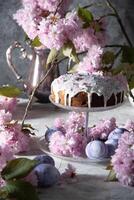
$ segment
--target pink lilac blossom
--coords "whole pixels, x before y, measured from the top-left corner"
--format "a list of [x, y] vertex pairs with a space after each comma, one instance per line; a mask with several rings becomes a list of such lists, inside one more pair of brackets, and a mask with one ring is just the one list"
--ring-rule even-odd
[[22, 4], [24, 8], [29, 8], [31, 10], [35, 9], [38, 5], [37, 1], [39, 0], [22, 0]]
[[71, 156], [75, 157], [76, 156], [80, 156], [84, 155], [84, 152], [86, 144], [93, 139], [97, 139], [106, 140], [110, 132], [116, 128], [116, 122], [115, 118], [112, 118], [107, 120], [103, 120], [98, 124], [94, 127], [90, 128], [88, 128], [88, 138], [86, 137], [85, 132], [85, 114], [83, 113], [70, 112], [68, 118], [65, 120], [57, 118], [54, 124], [58, 131], [52, 134], [51, 139], [50, 137], [49, 150], [55, 154], [66, 156]]
[[29, 146], [31, 139], [30, 141], [30, 136], [25, 134], [21, 131], [21, 125], [17, 123], [13, 123], [15, 124], [6, 125], [8, 126], [1, 125], [0, 130], [1, 128], [0, 133], [0, 146], [7, 145], [11, 148], [13, 153], [15, 154], [20, 152], [24, 152], [29, 150]]
[[2, 144], [4, 145], [0, 145], [0, 171], [4, 168], [2, 167], [6, 167], [5, 166], [9, 160], [13, 159], [13, 155], [14, 155], [11, 147], [7, 144]]
[[134, 121], [130, 120], [127, 120], [126, 125], [125, 123], [125, 128], [130, 131], [134, 131]]
[[101, 30], [99, 32], [95, 32], [94, 27], [89, 26], [91, 27], [84, 29], [82, 27], [82, 22], [81, 24], [79, 20], [77, 23], [79, 24], [79, 29], [74, 33], [70, 39], [73, 41], [75, 47], [78, 52], [81, 52], [89, 50], [92, 46], [93, 45], [104, 46], [106, 43], [107, 36], [106, 34], [106, 30], [105, 32], [106, 27], [104, 27], [105, 22], [100, 24]]
[[55, 128], [59, 128], [64, 127], [65, 122], [64, 121], [62, 118], [56, 118], [54, 122], [54, 126]]
[[83, 72], [93, 73], [101, 69], [101, 62], [103, 51], [103, 50], [100, 46], [96, 45], [92, 45], [89, 49], [87, 55], [82, 59], [84, 60], [80, 62], [77, 70], [80, 72], [82, 72], [85, 71]]
[[93, 140], [99, 139], [106, 140], [108, 137], [109, 133], [115, 129], [116, 127], [116, 119], [114, 118], [110, 118], [112, 119], [104, 120], [100, 121], [96, 126], [88, 129], [88, 135], [90, 140], [95, 139]]
[[[45, 19], [46, 13], [49, 15], [48, 11], [50, 12], [54, 12], [59, 4], [60, 0], [56, 1], [58, 0], [35, 0], [29, 1], [31, 0], [23, 0], [22, 3], [23, 7], [16, 12], [13, 16], [14, 20], [22, 27], [30, 39], [33, 40], [37, 35], [38, 37], [38, 30], [40, 29], [39, 24], [44, 24], [44, 22], [45, 21], [41, 22], [43, 18], [44, 20]], [[61, 4], [59, 8], [59, 13], [62, 14], [65, 12], [65, 8], [67, 8], [70, 2], [70, 0], [64, 0]], [[53, 36], [52, 35], [51, 33], [49, 37]], [[60, 28], [59, 26], [56, 28]], [[45, 40], [44, 38], [43, 42]], [[40, 36], [40, 31], [39, 34]], [[45, 34], [44, 37], [46, 36]], [[56, 43], [57, 39], [55, 42]], [[49, 29], [48, 31], [50, 31]], [[42, 42], [42, 39], [41, 40]]]
[[77, 32], [81, 29], [82, 29], [82, 23], [79, 17], [78, 16], [76, 11], [74, 10], [71, 12], [67, 13], [65, 17], [63, 23], [64, 21], [65, 33], [67, 35], [68, 39], [72, 40], [72, 39]]
[[72, 178], [76, 176], [76, 169], [73, 165], [69, 164], [68, 163], [66, 170], [65, 168], [65, 172], [63, 172], [61, 176], [65, 177], [69, 177]]
[[63, 19], [59, 17], [61, 16], [58, 14], [54, 15], [52, 14], [45, 18], [40, 22], [39, 30], [38, 35], [39, 33], [39, 38], [43, 45], [50, 49], [54, 48], [58, 50], [61, 48], [66, 41], [67, 39], [65, 34], [64, 36], [64, 28]]
[[112, 158], [112, 164], [114, 169], [116, 173], [116, 175], [118, 179], [123, 185], [127, 185], [134, 186], [134, 147], [134, 132], [132, 131], [130, 132], [126, 132], [124, 133], [119, 141], [119, 144], [117, 149], [116, 152]]
[[13, 113], [16, 108], [17, 104], [17, 99], [15, 98], [11, 98], [3, 96], [0, 96], [0, 110], [5, 110], [7, 113], [8, 111], [12, 113], [12, 111]]
[[[100, 23], [100, 26], [102, 26], [101, 31], [97, 32], [94, 31], [94, 27], [90, 26], [89, 28], [83, 29], [82, 26], [82, 22], [79, 18], [76, 11], [73, 10], [73, 11], [65, 15], [65, 12], [71, 2], [70, 0], [63, 0], [59, 7], [58, 11], [57, 8], [58, 4], [59, 6], [60, 0], [39, 0], [33, 1], [27, 0], [23, 0], [23, 8], [19, 9], [13, 16], [13, 17], [17, 22], [24, 30], [27, 34], [28, 36], [32, 41], [37, 35], [44, 46], [50, 49], [55, 48], [58, 50], [62, 47], [64, 43], [70, 40], [73, 42], [77, 52], [85, 51], [89, 49], [93, 44], [97, 44], [104, 45], [105, 32], [104, 23]], [[54, 12], [57, 10], [56, 14]]]
[[87, 139], [84, 133], [85, 121], [85, 117], [84, 113], [82, 113], [70, 112], [68, 119], [65, 121], [60, 119], [56, 120], [56, 128], [62, 131], [57, 131], [51, 136], [49, 145], [50, 151], [51, 151], [56, 154], [60, 155], [69, 156], [74, 156], [72, 157], [78, 156], [82, 156], [84, 153], [85, 147], [87, 143]]
[[[55, 12], [57, 9], [58, 13], [59, 13], [64, 15], [67, 10], [69, 6], [72, 1], [70, 0], [61, 0], [63, 1], [59, 0], [37, 0], [38, 4], [40, 7], [41, 8], [45, 10], [48, 10], [50, 12]], [[61, 5], [60, 3], [61, 1]]]
[[54, 122], [54, 127], [58, 130], [62, 132], [62, 134], [65, 134], [66, 132], [65, 121], [61, 118], [56, 118]]
[[66, 156], [74, 156], [72, 157], [82, 156], [84, 153], [85, 147], [87, 143], [86, 138], [84, 134], [81, 134], [77, 132], [66, 132], [66, 134], [64, 135], [59, 131], [53, 133], [50, 140], [49, 147], [50, 151], [54, 153], [54, 154]]
[[36, 18], [38, 17], [34, 14], [33, 13], [29, 8], [21, 8], [23, 9], [20, 9], [16, 12], [17, 13], [13, 15], [13, 19], [17, 21], [18, 25], [21, 26], [31, 40], [33, 40], [38, 34], [38, 27], [35, 20], [34, 19], [35, 16]]
[[85, 115], [84, 113], [70, 112], [69, 114], [69, 118], [66, 120], [65, 129], [69, 131], [69, 132], [73, 131], [74, 132], [83, 132], [83, 130], [85, 126]]
[[9, 112], [4, 111], [6, 110], [0, 110], [0, 125], [3, 125], [7, 123], [11, 123], [10, 122], [12, 119], [12, 114]]
[[2, 187], [6, 186], [6, 184], [5, 179], [4, 181], [1, 177], [0, 179], [0, 187]]

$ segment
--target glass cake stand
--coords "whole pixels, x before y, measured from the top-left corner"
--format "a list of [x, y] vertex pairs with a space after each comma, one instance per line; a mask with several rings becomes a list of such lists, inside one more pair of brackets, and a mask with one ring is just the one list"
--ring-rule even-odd
[[[104, 164], [109, 162], [110, 160], [110, 158], [96, 159], [90, 159], [86, 157], [70, 157], [60, 156], [53, 153], [49, 151], [48, 145], [46, 141], [45, 140], [45, 136], [41, 136], [43, 137], [39, 138], [39, 146], [41, 150], [51, 156], [59, 158], [64, 160], [76, 162], [93, 163], [102, 163]], [[56, 106], [63, 109], [71, 111], [82, 112], [84, 112], [86, 116], [85, 129], [85, 133], [87, 137], [88, 126], [89, 122], [89, 113], [92, 112], [96, 112], [105, 111], [109, 110], [114, 109], [122, 105], [124, 103], [120, 103], [114, 106], [104, 107], [94, 107], [96, 108], [81, 107], [65, 106], [54, 102], [51, 97], [51, 94], [49, 97], [50, 102]]]

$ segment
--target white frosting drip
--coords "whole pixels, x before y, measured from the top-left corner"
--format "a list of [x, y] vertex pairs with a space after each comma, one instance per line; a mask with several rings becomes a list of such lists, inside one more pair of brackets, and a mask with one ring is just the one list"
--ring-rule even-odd
[[58, 103], [59, 103], [59, 93], [60, 91], [64, 91], [65, 93], [64, 102], [66, 106], [67, 104], [67, 98], [68, 100], [68, 105], [71, 106], [71, 99], [76, 95], [81, 92], [86, 92], [88, 96], [88, 107], [91, 107], [91, 97], [93, 93], [95, 93], [99, 96], [102, 96], [103, 94], [104, 100], [104, 106], [106, 107], [108, 99], [110, 99], [111, 95], [114, 94], [116, 102], [115, 102], [117, 105], [117, 94], [121, 92], [121, 97], [124, 90], [124, 93], [127, 89], [127, 84], [126, 80], [122, 75], [112, 76], [106, 76], [95, 74], [81, 74], [75, 73], [77, 74], [66, 74], [62, 75], [58, 78], [53, 81], [51, 86], [53, 93], [54, 91], [55, 98], [55, 102]]

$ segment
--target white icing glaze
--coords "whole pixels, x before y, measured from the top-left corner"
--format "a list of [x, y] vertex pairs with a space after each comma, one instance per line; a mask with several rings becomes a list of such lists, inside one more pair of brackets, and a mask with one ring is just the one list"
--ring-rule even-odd
[[75, 73], [77, 74], [65, 74], [56, 79], [52, 82], [51, 88], [54, 93], [55, 97], [55, 102], [58, 103], [59, 103], [59, 93], [60, 91], [64, 91], [65, 93], [64, 100], [65, 106], [67, 105], [67, 101], [68, 101], [68, 105], [71, 106], [71, 99], [76, 95], [81, 92], [86, 92], [88, 97], [88, 107], [91, 107], [91, 102], [92, 94], [95, 93], [99, 96], [102, 96], [103, 94], [104, 100], [104, 105], [106, 108], [107, 102], [110, 98], [113, 93], [115, 97], [115, 104], [117, 104], [117, 94], [120, 93], [121, 93], [121, 98], [123, 94], [127, 89], [127, 84], [126, 80], [122, 75], [110, 76], [106, 76], [98, 74], [81, 74]]

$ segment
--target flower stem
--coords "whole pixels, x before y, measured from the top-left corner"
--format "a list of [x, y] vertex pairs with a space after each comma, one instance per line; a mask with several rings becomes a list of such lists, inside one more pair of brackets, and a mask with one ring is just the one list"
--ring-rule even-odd
[[130, 89], [129, 94], [130, 96], [133, 100], [134, 103], [134, 96], [131, 91]]
[[123, 45], [114, 44], [112, 45], [105, 45], [105, 48], [123, 48], [125, 46]]
[[61, 0], [58, 5], [54, 13], [55, 16], [59, 8], [63, 2], [63, 0]]
[[104, 6], [104, 4], [102, 3], [91, 3], [91, 4], [81, 7], [85, 9], [95, 6]]
[[22, 121], [22, 128], [24, 124], [24, 123], [28, 113], [28, 111], [32, 103], [33, 99], [34, 96], [36, 91], [40, 86], [46, 79], [47, 77], [55, 66], [55, 62], [53, 62], [48, 70], [45, 75], [40, 81], [37, 85], [33, 90], [31, 94], [27, 105], [25, 111]]
[[133, 47], [133, 45], [125, 29], [121, 19], [117, 11], [110, 1], [108, 0], [106, 0], [108, 6], [113, 10], [114, 14], [115, 18], [116, 17], [119, 24], [124, 35], [126, 39], [126, 40], [131, 47]]

